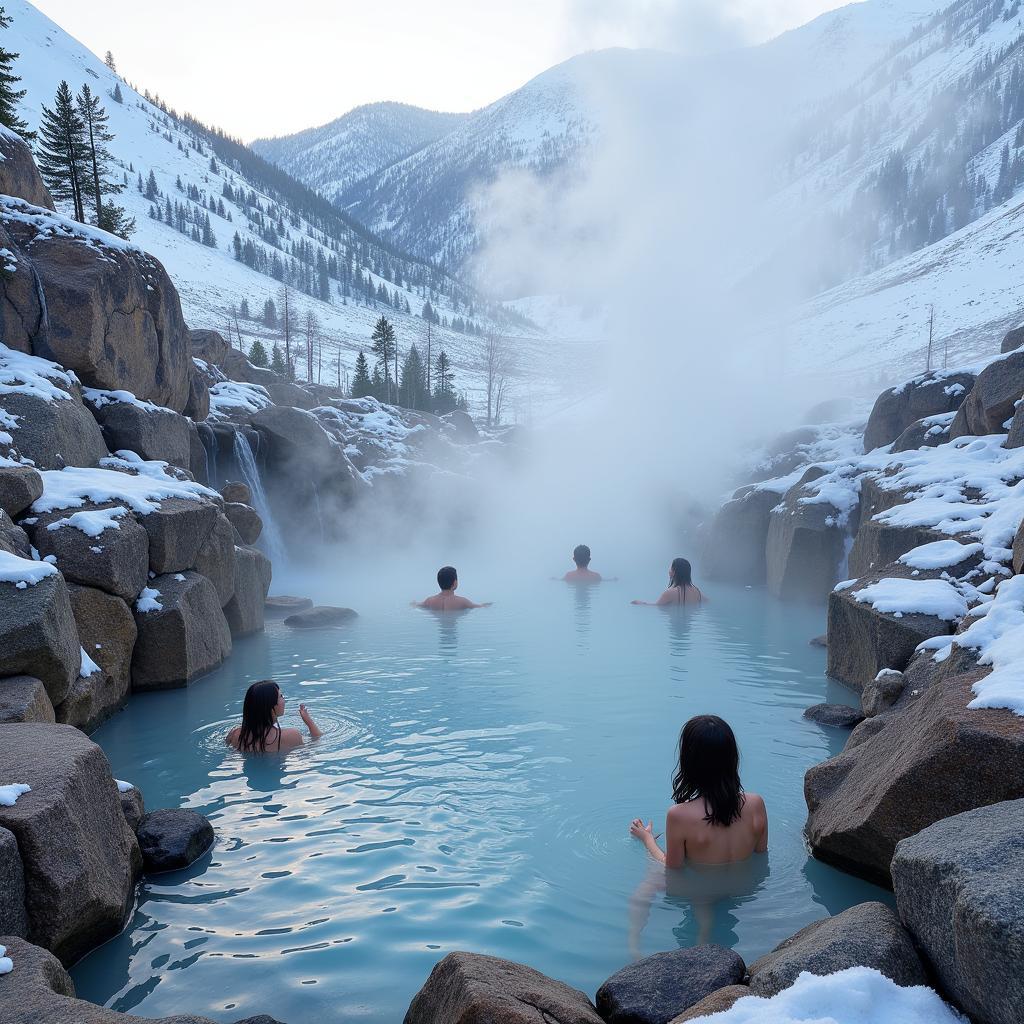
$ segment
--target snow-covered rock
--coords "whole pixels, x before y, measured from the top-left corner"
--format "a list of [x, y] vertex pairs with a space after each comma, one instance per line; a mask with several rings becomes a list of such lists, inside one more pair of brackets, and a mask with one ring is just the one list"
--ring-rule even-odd
[[955, 372], [933, 371], [916, 377], [896, 387], [884, 390], [876, 400], [864, 432], [864, 451], [868, 452], [896, 441], [916, 421], [939, 414], [954, 412], [961, 406], [975, 382], [974, 374], [967, 372]]

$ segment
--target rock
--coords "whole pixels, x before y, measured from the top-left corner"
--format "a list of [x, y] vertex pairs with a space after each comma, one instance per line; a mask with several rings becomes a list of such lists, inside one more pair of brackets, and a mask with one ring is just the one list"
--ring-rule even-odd
[[251, 491], [248, 485], [242, 482], [228, 482], [221, 488], [220, 492], [225, 502], [252, 506], [252, 496]]
[[426, 982], [413, 999], [404, 1018], [404, 1024], [547, 1024], [601, 1024], [601, 1019], [585, 994], [524, 965], [490, 956], [464, 952], [453, 952], [444, 957], [432, 970]]
[[836, 581], [844, 552], [845, 530], [837, 524], [841, 518], [838, 510], [825, 503], [801, 504], [799, 499], [806, 495], [803, 483], [799, 483], [789, 490], [782, 502], [770, 515], [766, 547], [767, 585], [772, 593], [785, 599], [811, 601], [825, 601]]
[[134, 601], [146, 583], [149, 569], [150, 545], [148, 534], [129, 510], [115, 519], [116, 525], [104, 530], [96, 536], [91, 536], [78, 527], [90, 513], [117, 506], [108, 503], [102, 506], [89, 505], [79, 510], [69, 509], [41, 516], [28, 529], [31, 540], [42, 556], [53, 555], [58, 568], [68, 581], [89, 587], [101, 589], [126, 601]]
[[135, 883], [141, 863], [138, 846], [125, 820], [104, 753], [78, 730], [67, 726], [31, 723], [0, 726], [0, 778], [20, 781], [31, 787], [11, 807], [0, 807], [0, 825], [16, 835], [25, 874], [25, 902], [29, 923], [29, 937], [69, 963], [119, 931], [133, 900]]
[[137, 832], [140, 824], [145, 814], [144, 800], [142, 792], [137, 787], [133, 786], [125, 791], [119, 791], [119, 795], [122, 811], [128, 824], [133, 833]]
[[1005, 709], [968, 709], [972, 684], [990, 670], [978, 667], [969, 655], [956, 647], [946, 662], [936, 664], [928, 653], [919, 655], [905, 673], [909, 683], [894, 709], [867, 720], [855, 729], [841, 754], [809, 769], [805, 777], [805, 797], [808, 806], [807, 837], [815, 857], [886, 886], [890, 884], [889, 868], [897, 843], [943, 818], [979, 806], [1024, 797], [1024, 720]]
[[31, 543], [25, 531], [14, 524], [6, 513], [0, 510], [0, 550], [24, 558], [32, 559]]
[[265, 617], [278, 618], [313, 608], [314, 604], [312, 600], [308, 598], [288, 595], [267, 596], [265, 603]]
[[315, 606], [288, 616], [283, 621], [289, 627], [301, 629], [334, 627], [346, 624], [358, 615], [353, 609], [324, 606]]
[[67, 466], [94, 467], [109, 454], [99, 426], [75, 393], [64, 400], [47, 400], [38, 396], [19, 393], [0, 394], [0, 410], [17, 419], [17, 426], [9, 431], [16, 451], [40, 470], [62, 469]]
[[175, 870], [187, 867], [205, 853], [214, 842], [214, 831], [212, 825], [201, 813], [187, 809], [160, 809], [148, 813], [142, 819], [136, 832], [146, 873], [154, 873]]
[[138, 634], [132, 660], [132, 690], [137, 691], [183, 687], [220, 665], [231, 652], [231, 635], [214, 586], [207, 578], [193, 571], [180, 574], [159, 576], [150, 581], [150, 589], [159, 593], [160, 609], [146, 612], [134, 610]]
[[724, 987], [715, 991], [672, 1020], [669, 1024], [681, 1024], [728, 1010], [740, 999], [751, 994], [750, 990], [746, 985], [738, 984]]
[[206, 577], [214, 584], [221, 606], [225, 607], [235, 594], [236, 558], [235, 559], [234, 526], [224, 514], [218, 514], [213, 528], [209, 533], [195, 560], [195, 571]]
[[961, 436], [1000, 433], [1006, 428], [1002, 425], [1014, 415], [1015, 404], [1024, 393], [1024, 352], [1017, 351], [989, 364], [979, 375], [966, 399], [961, 406], [950, 428], [950, 440]]
[[891, 867], [900, 918], [913, 934], [942, 990], [979, 1024], [1017, 1024], [1024, 1019], [1024, 976], [1019, 969], [1024, 943], [1024, 800], [1017, 799], [947, 817], [899, 843]]
[[191, 352], [196, 357], [200, 358], [209, 363], [219, 366], [223, 363], [231, 349], [229, 342], [217, 331], [202, 329], [193, 329], [189, 331]]
[[873, 680], [866, 684], [862, 692], [861, 704], [863, 713], [866, 718], [874, 717], [890, 709], [897, 701], [904, 692], [906, 680], [903, 672], [890, 669], [882, 669]]
[[0, 827], [0, 935], [7, 935], [25, 937], [28, 932], [28, 920], [25, 902], [24, 870], [15, 835], [7, 829]]
[[147, 407], [126, 402], [108, 402], [93, 408], [95, 416], [102, 428], [104, 438], [110, 451], [131, 450], [146, 460], [163, 461], [182, 468], [188, 468], [190, 463], [190, 441], [188, 420], [177, 412], [155, 406]]
[[818, 724], [836, 728], [851, 729], [860, 723], [865, 717], [859, 710], [846, 705], [838, 704], [820, 703], [807, 708], [803, 713], [803, 717]]
[[263, 520], [255, 510], [246, 504], [227, 502], [224, 508], [225, 514], [243, 542], [247, 544], [255, 544], [263, 530]]
[[738, 954], [714, 943], [655, 954], [630, 964], [608, 978], [597, 991], [595, 1002], [600, 1016], [609, 1024], [665, 1024], [718, 989], [742, 982], [746, 974], [746, 965]]
[[[898, 561], [904, 555], [918, 546], [940, 540], [949, 540], [949, 535], [923, 527], [894, 526], [881, 523], [871, 518], [862, 518], [848, 559], [848, 574], [850, 578], [860, 578], [877, 569]], [[971, 563], [962, 565], [965, 571], [977, 564], [978, 558]]]
[[772, 491], [752, 489], [726, 503], [714, 516], [707, 532], [700, 563], [702, 571], [709, 579], [755, 585], [763, 584], [766, 579], [766, 547], [771, 509], [780, 503], [780, 495]]
[[32, 340], [40, 331], [44, 316], [33, 267], [30, 258], [8, 231], [0, 210], [0, 249], [6, 250], [0, 282], [0, 338], [9, 349], [31, 354]]
[[964, 402], [968, 393], [975, 384], [975, 376], [969, 373], [946, 374], [943, 370], [923, 374], [896, 388], [883, 391], [876, 400], [865, 429], [864, 450], [868, 452], [893, 442], [914, 422], [925, 417], [956, 411]]
[[813, 922], [779, 945], [770, 953], [750, 965], [750, 993], [767, 998], [792, 985], [803, 971], [822, 976], [857, 966], [871, 967], [903, 987], [928, 984], [927, 975], [914, 947], [914, 941], [891, 908], [880, 902], [868, 902], [854, 906], [838, 915]]
[[1024, 447], [1024, 411], [1021, 410], [1024, 403], [1020, 403], [1016, 407], [1014, 411], [1003, 447], [1010, 449]]
[[1012, 544], [1012, 565], [1014, 573], [1018, 574], [1024, 571], [1024, 521], [1022, 521], [1015, 534]]
[[18, 135], [11, 131], [5, 130], [0, 135], [0, 194], [20, 198], [33, 205], [51, 211], [55, 210], [53, 201], [34, 162], [29, 145]]
[[[42, 478], [36, 470], [26, 466], [0, 466], [0, 509], [13, 519], [19, 516], [35, 501], [42, 496], [43, 490]], [[0, 147], [4, 139], [0, 135]]]
[[441, 421], [453, 431], [455, 442], [462, 444], [471, 444], [479, 441], [479, 433], [472, 419], [467, 412], [457, 409], [440, 417]]
[[937, 447], [949, 440], [949, 429], [955, 414], [950, 413], [927, 417], [915, 421], [906, 428], [892, 444], [890, 450], [894, 453], [920, 449], [926, 447]]
[[15, 676], [0, 679], [0, 724], [24, 722], [34, 722], [53, 723], [55, 719], [53, 707], [41, 681], [31, 676]]
[[823, 634], [813, 638], [809, 641], [809, 645], [814, 647], [827, 648], [827, 634]]
[[183, 414], [195, 422], [200, 422], [207, 419], [210, 409], [210, 398], [208, 382], [201, 372], [194, 365], [190, 368], [189, 381], [189, 393]]
[[[210, 485], [210, 469], [207, 452], [203, 442], [203, 437], [196, 423], [189, 423], [189, 470], [195, 480], [203, 485]], [[209, 429], [207, 424], [202, 425]]]
[[31, 675], [41, 680], [52, 704], [56, 706], [64, 699], [71, 685], [78, 677], [81, 665], [80, 648], [67, 587], [62, 577], [56, 573], [23, 590], [10, 583], [0, 583], [0, 677]]
[[302, 386], [292, 382], [279, 380], [269, 381], [263, 384], [274, 404], [283, 407], [290, 407], [307, 411], [315, 408], [320, 404], [316, 397]]
[[1001, 344], [1001, 353], [1008, 353], [1024, 345], [1024, 326], [1009, 330], [1004, 337]]
[[182, 498], [170, 498], [161, 501], [158, 509], [139, 518], [149, 537], [149, 570], [154, 574], [178, 573], [194, 568], [200, 550], [217, 522], [219, 511], [216, 505], [206, 500], [194, 500]]
[[225, 615], [233, 636], [245, 636], [264, 629], [264, 608], [272, 577], [271, 560], [254, 548], [235, 547], [235, 559], [234, 593], [231, 601], [224, 607]]

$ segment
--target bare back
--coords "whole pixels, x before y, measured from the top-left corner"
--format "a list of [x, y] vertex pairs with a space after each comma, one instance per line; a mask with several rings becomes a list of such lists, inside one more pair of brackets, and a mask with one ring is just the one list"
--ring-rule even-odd
[[739, 862], [756, 853], [767, 852], [768, 836], [767, 814], [763, 799], [756, 794], [745, 794], [739, 818], [727, 827], [705, 821], [706, 808], [702, 798], [675, 805], [668, 812], [666, 822], [666, 866], [679, 869], [686, 861], [700, 864], [715, 865]]
[[[269, 753], [284, 752], [305, 745], [301, 732], [297, 729], [291, 728], [282, 729], [279, 725], [274, 725], [267, 733], [264, 738], [264, 751], [246, 751], [246, 753]], [[225, 742], [234, 749], [239, 750], [239, 740], [241, 732], [241, 727], [234, 727], [226, 736]]]
[[656, 602], [658, 606], [691, 605], [703, 603], [703, 594], [697, 587], [691, 584], [685, 587], [672, 586], [665, 591]]
[[443, 611], [453, 611], [469, 609], [475, 607], [473, 602], [463, 597], [457, 595], [452, 591], [440, 591], [439, 593], [428, 598], [421, 602], [420, 607], [428, 610]]

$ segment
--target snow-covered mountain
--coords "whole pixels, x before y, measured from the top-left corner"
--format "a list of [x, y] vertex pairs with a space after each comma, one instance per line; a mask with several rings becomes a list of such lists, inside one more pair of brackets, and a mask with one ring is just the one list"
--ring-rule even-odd
[[456, 128], [470, 114], [436, 112], [397, 102], [381, 102], [360, 106], [327, 124], [286, 136], [256, 139], [250, 144], [253, 150], [331, 200], [338, 201], [348, 188], [364, 178], [387, 167]]

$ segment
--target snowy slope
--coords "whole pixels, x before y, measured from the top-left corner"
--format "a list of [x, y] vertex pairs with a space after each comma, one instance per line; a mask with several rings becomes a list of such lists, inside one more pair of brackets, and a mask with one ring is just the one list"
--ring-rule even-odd
[[396, 102], [382, 102], [360, 106], [325, 125], [282, 137], [256, 139], [251, 145], [252, 149], [333, 201], [338, 200], [346, 189], [446, 134], [468, 118], [469, 114], [435, 112]]

